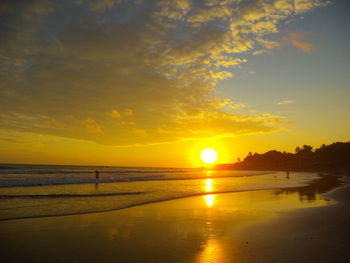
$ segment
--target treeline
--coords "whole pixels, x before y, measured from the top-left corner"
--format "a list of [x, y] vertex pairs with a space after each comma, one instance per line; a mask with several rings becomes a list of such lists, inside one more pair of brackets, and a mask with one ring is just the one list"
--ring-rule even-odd
[[338, 142], [328, 145], [323, 144], [320, 148], [315, 149], [311, 146], [307, 145], [303, 145], [302, 147], [296, 147], [295, 153], [283, 152], [272, 150], [261, 154], [249, 152], [249, 153], [242, 161], [238, 159], [237, 163], [231, 164], [222, 164], [217, 166], [217, 169], [226, 169], [249, 170], [285, 170], [296, 171], [337, 170], [350, 170], [350, 142]]

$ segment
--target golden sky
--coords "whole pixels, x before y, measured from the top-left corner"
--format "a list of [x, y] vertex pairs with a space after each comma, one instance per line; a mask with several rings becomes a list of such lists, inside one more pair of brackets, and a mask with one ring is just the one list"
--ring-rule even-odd
[[[309, 79], [320, 81], [326, 70], [315, 67], [315, 75], [292, 74], [282, 80], [279, 70], [290, 68], [292, 62], [295, 68], [307, 68], [315, 64], [315, 57], [327, 58], [329, 42], [314, 43], [310, 40], [328, 36], [326, 32], [333, 32], [330, 25], [321, 36], [314, 33], [315, 21], [321, 21], [323, 16], [336, 11], [337, 3], [315, 0], [223, 0], [192, 1], [188, 0], [92, 0], [56, 1], [32, 0], [28, 1], [6, 1], [0, 3], [1, 29], [0, 58], [0, 162], [156, 166], [170, 166], [183, 167], [200, 165], [197, 157], [201, 148], [212, 147], [218, 149], [220, 162], [231, 162], [251, 151], [263, 151], [273, 148], [292, 151], [296, 145], [305, 143], [316, 144], [348, 139], [349, 126], [346, 121], [345, 99], [348, 92], [343, 85], [347, 71], [345, 61], [336, 64], [343, 72], [335, 85], [339, 87], [336, 98], [330, 86], [313, 88]], [[320, 121], [329, 111], [329, 106], [314, 105], [312, 99], [305, 103], [303, 99], [313, 94], [314, 98], [326, 99], [331, 104], [332, 118], [325, 117], [324, 122]], [[308, 84], [305, 90], [292, 93], [293, 87], [281, 94], [284, 85], [290, 85], [290, 79], [296, 79]], [[315, 122], [312, 127], [329, 127], [317, 134], [308, 125]], [[273, 83], [270, 89], [264, 89], [269, 83]], [[334, 123], [335, 114], [341, 120]], [[262, 75], [268, 68], [273, 71]], [[333, 131], [327, 130], [335, 124]], [[324, 50], [321, 55], [317, 48]]]

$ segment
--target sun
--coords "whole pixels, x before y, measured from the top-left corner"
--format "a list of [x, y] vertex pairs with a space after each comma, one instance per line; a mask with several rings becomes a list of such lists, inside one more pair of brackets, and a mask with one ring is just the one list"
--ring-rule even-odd
[[206, 164], [213, 164], [218, 159], [218, 155], [216, 150], [209, 148], [205, 148], [207, 149], [202, 150], [200, 156], [201, 160]]

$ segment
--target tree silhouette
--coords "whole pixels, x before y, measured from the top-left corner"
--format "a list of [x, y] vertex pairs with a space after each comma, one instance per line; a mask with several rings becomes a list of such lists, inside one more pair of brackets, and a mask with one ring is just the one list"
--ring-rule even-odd
[[338, 142], [328, 145], [323, 144], [320, 148], [318, 148], [313, 151], [313, 147], [309, 145], [304, 145], [301, 147], [296, 147], [295, 153], [283, 152], [272, 150], [262, 154], [249, 152], [247, 156], [241, 162], [240, 158], [236, 163], [232, 164], [218, 165], [217, 169], [233, 169], [256, 170], [302, 170], [306, 171], [313, 170], [326, 170], [324, 169], [339, 170], [350, 169], [350, 142]]

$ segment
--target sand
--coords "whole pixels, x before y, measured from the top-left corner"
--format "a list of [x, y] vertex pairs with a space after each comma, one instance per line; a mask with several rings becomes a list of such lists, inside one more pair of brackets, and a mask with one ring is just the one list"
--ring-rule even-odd
[[[285, 190], [266, 190], [192, 197], [140, 206], [112, 212], [45, 218], [14, 220], [0, 222], [0, 241], [2, 262], [348, 262], [350, 254], [350, 188], [345, 186], [332, 190], [319, 183], [310, 187]], [[322, 195], [318, 193], [329, 191]], [[333, 185], [327, 181], [327, 185]]]

